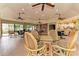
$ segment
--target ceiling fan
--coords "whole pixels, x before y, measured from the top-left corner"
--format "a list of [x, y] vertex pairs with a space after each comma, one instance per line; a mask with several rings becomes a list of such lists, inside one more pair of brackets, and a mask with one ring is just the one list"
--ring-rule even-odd
[[39, 6], [37, 5], [42, 5], [41, 11], [42, 10], [43, 12], [45, 5], [47, 5], [51, 7], [55, 7], [55, 5], [53, 5], [50, 3], [38, 3], [33, 5], [32, 6], [32, 7]]
[[58, 20], [62, 20], [66, 18], [61, 16], [63, 15], [61, 14], [59, 9], [57, 7], [56, 11], [56, 15], [58, 15]]
[[38, 20], [40, 21], [37, 23], [41, 24], [41, 19], [39, 18]]
[[24, 12], [19, 12], [18, 15], [18, 19], [23, 20], [24, 20], [22, 16], [20, 16], [24, 14]]
[[22, 20], [24, 19], [20, 16], [20, 12], [18, 18], [18, 19]]
[[56, 15], [58, 15], [58, 20], [62, 20], [66, 18], [65, 17], [61, 17], [61, 14], [60, 13]]

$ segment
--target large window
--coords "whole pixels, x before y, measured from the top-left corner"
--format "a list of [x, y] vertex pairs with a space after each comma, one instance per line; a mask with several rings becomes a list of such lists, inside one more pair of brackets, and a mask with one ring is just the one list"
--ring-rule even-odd
[[2, 35], [4, 36], [10, 34], [8, 32], [9, 30], [8, 29], [9, 27], [7, 23], [2, 23]]
[[23, 25], [20, 25], [20, 30], [23, 30]]
[[13, 31], [14, 33], [14, 24], [8, 24], [9, 28], [9, 31]]
[[4, 36], [8, 35], [10, 31], [13, 32], [14, 32], [14, 24], [2, 23], [2, 35]]
[[26, 30], [30, 30], [31, 31], [35, 29], [35, 26], [33, 25], [26, 25], [25, 29], [26, 27]]
[[19, 24], [15, 24], [15, 31], [19, 31], [20, 29], [20, 25]]
[[[11, 32], [23, 30], [23, 24], [14, 24], [2, 23], [2, 35], [7, 35]], [[31, 24], [27, 24], [25, 27], [26, 30], [29, 31], [27, 30], [31, 31], [35, 29], [36, 27], [35, 26]]]
[[21, 24], [15, 24], [15, 31], [23, 30], [23, 25]]

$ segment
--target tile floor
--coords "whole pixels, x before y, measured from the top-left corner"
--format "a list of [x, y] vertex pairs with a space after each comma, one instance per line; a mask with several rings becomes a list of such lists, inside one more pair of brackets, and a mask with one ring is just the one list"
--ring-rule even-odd
[[[26, 52], [23, 44], [24, 42], [22, 38], [18, 36], [16, 37], [5, 37], [7, 36], [0, 38], [0, 56], [26, 56]], [[74, 54], [76, 56], [78, 56], [79, 54], [79, 36], [76, 42], [76, 48], [77, 48]]]
[[23, 43], [23, 39], [22, 39], [19, 37], [2, 37], [0, 40], [0, 55], [2, 56], [6, 56], [4, 55], [9, 56], [7, 55], [12, 56], [23, 56], [27, 53], [25, 53], [25, 49]]

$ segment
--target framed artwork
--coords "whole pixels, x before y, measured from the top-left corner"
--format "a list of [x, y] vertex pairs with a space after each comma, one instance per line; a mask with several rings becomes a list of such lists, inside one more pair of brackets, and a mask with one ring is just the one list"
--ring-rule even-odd
[[47, 23], [45, 24], [39, 24], [37, 29], [38, 29], [39, 34], [42, 35], [47, 35], [48, 33], [48, 24]]

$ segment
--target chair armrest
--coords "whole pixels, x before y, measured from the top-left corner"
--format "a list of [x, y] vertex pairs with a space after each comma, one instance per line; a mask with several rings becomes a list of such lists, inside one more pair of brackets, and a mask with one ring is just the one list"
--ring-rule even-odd
[[53, 47], [59, 48], [66, 51], [75, 51], [77, 49], [75, 48], [71, 49], [65, 48], [62, 47], [57, 45], [53, 45]]
[[74, 52], [76, 49], [75, 48], [71, 49], [65, 48], [62, 47], [57, 45], [53, 45], [52, 49], [53, 48], [54, 49], [53, 52], [54, 53], [57, 55], [61, 56], [65, 55], [69, 56], [70, 54], [70, 52]]

